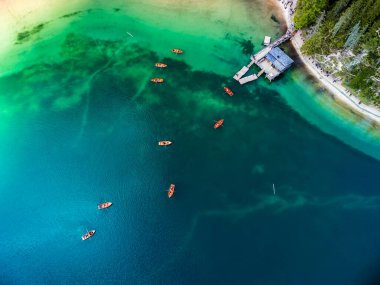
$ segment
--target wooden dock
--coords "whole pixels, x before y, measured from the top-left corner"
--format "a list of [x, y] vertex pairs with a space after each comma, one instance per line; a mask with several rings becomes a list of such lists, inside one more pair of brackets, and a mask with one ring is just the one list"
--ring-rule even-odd
[[289, 40], [294, 34], [293, 28], [291, 26], [284, 35], [252, 56], [250, 57], [250, 61], [248, 65], [242, 67], [233, 77], [235, 80], [239, 81], [240, 84], [244, 84], [255, 80], [259, 78], [265, 71], [262, 68], [260, 71], [257, 75], [255, 74], [244, 77], [243, 77], [249, 70], [253, 64], [257, 64], [258, 63], [265, 58], [266, 55], [274, 48]]
[[242, 78], [241, 77], [245, 75], [245, 73], [250, 69], [248, 68], [250, 67], [244, 66], [232, 77], [236, 80], [238, 81]]
[[260, 77], [264, 72], [264, 70], [260, 70], [258, 74], [257, 73], [257, 77]]
[[241, 85], [242, 85], [249, 82], [256, 80], [259, 77], [255, 74], [247, 76], [246, 76], [242, 78], [239, 80], [238, 80]]

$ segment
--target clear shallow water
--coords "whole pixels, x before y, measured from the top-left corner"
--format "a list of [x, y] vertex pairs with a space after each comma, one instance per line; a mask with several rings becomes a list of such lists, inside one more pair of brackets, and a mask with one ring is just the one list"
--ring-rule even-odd
[[[1, 133], [0, 192], [4, 205], [0, 210], [3, 229], [0, 233], [0, 281], [5, 284], [296, 284], [367, 284], [377, 276], [380, 252], [378, 223], [380, 201], [378, 176], [380, 163], [362, 152], [376, 153], [378, 141], [362, 138], [363, 128], [349, 127], [344, 122], [318, 109], [304, 98], [314, 98], [319, 93], [294, 70], [271, 85], [262, 80], [248, 87], [240, 87], [229, 78], [245, 61], [239, 41], [251, 39], [257, 51], [264, 34], [281, 34], [278, 25], [269, 18], [271, 14], [255, 2], [251, 11], [245, 2], [226, 2], [225, 7], [198, 2], [187, 5], [168, 3], [154, 6], [161, 19], [150, 13], [153, 5], [147, 1], [142, 6], [135, 3], [102, 8], [94, 5], [93, 10], [50, 23], [58, 27], [65, 26], [59, 33], [48, 25], [40, 35], [32, 50], [21, 58], [14, 73], [0, 78], [2, 119], [0, 125]], [[98, 231], [93, 238], [83, 243], [80, 237], [87, 229], [94, 228]], [[96, 205], [105, 199], [115, 203], [106, 211], [96, 211]], [[170, 183], [176, 183], [176, 196], [168, 201], [165, 190]], [[163, 86], [149, 84], [149, 78], [161, 75], [167, 80]], [[158, 148], [156, 141], [169, 138], [175, 142], [170, 148]], [[168, 70], [158, 71], [152, 66], [159, 59], [169, 64]], [[212, 127], [214, 119], [225, 118], [225, 127], [215, 131]], [[231, 98], [225, 95], [221, 88], [227, 83], [237, 94]], [[172, 47], [184, 48], [185, 53], [182, 57], [170, 54]], [[245, 11], [239, 19], [232, 18], [231, 10]], [[347, 137], [358, 150], [341, 142]], [[126, 31], [131, 32], [135, 37], [124, 36]], [[276, 186], [276, 197], [272, 192], [273, 182]]]

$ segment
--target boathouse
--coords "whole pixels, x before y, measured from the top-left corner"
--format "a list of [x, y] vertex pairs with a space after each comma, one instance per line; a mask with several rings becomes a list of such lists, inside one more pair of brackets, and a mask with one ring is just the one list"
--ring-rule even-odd
[[[294, 62], [291, 58], [282, 51], [278, 46], [291, 38], [295, 34], [292, 25], [283, 36], [271, 44], [270, 43], [270, 37], [266, 36], [264, 40], [264, 44], [268, 44], [267, 46], [255, 54], [250, 57], [251, 62], [247, 65], [242, 67], [233, 77], [236, 80], [241, 84], [244, 84], [256, 80], [265, 72], [267, 78], [271, 81], [274, 79], [290, 67]], [[248, 76], [243, 77], [249, 70], [254, 63], [261, 69], [257, 74], [253, 74]]]
[[289, 56], [278, 47], [274, 47], [260, 60], [256, 63], [266, 74], [266, 78], [267, 78], [271, 81], [282, 73], [290, 67], [294, 62]]

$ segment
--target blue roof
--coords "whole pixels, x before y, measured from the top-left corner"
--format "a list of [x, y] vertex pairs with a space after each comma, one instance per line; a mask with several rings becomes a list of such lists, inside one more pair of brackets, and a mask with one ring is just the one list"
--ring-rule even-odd
[[275, 67], [282, 72], [283, 71], [290, 67], [294, 61], [279, 48], [278, 47], [274, 47], [276, 48], [271, 49], [267, 55], [266, 56], [267, 59], [272, 62]]

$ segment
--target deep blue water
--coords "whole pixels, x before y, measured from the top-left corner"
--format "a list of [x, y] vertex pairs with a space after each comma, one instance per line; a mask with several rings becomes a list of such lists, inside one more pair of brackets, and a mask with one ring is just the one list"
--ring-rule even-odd
[[[265, 97], [254, 95], [246, 100], [236, 100], [239, 105], [254, 104], [260, 114], [256, 116], [230, 111], [225, 117], [225, 127], [217, 130], [212, 129], [213, 115], [205, 112], [203, 118], [194, 120], [191, 110], [180, 101], [163, 100], [160, 109], [139, 107], [126, 96], [112, 93], [114, 87], [99, 79], [94, 85], [89, 103], [87, 123], [81, 131], [83, 105], [66, 112], [42, 112], [37, 115], [21, 115], [11, 123], [17, 127], [2, 138], [4, 157], [2, 164], [2, 199], [5, 206], [0, 209], [3, 229], [0, 233], [1, 251], [1, 279], [3, 284], [293, 284], [364, 284], [377, 270], [380, 253], [379, 207], [380, 203], [378, 174], [380, 163], [343, 144], [336, 139], [317, 130], [292, 111], [275, 92]], [[169, 137], [175, 142], [170, 148], [158, 148], [155, 141]], [[171, 182], [176, 184], [177, 190], [174, 199], [168, 200], [165, 190]], [[98, 231], [93, 238], [84, 242], [79, 238], [87, 229], [94, 228]], [[105, 211], [97, 211], [96, 204], [108, 199], [115, 204]], [[165, 114], [178, 111], [182, 120], [170, 120]], [[273, 182], [276, 188], [276, 197], [272, 192]]]
[[[15, 109], [11, 115], [3, 114], [0, 126], [0, 193], [2, 200], [0, 242], [0, 284], [265, 284], [318, 285], [322, 284], [375, 285], [380, 271], [380, 197], [379, 162], [311, 124], [290, 107], [281, 94], [264, 84], [242, 87], [223, 76], [194, 68], [187, 64], [185, 59], [169, 55], [164, 59], [171, 67], [161, 73], [169, 80], [162, 86], [149, 84], [152, 70], [145, 67], [161, 58], [153, 51], [138, 44], [126, 47], [125, 55], [120, 47], [124, 43], [98, 40], [96, 51], [88, 52], [93, 42], [81, 34], [62, 46], [65, 61], [30, 67], [15, 75], [0, 78], [0, 89], [9, 95], [19, 91], [7, 104]], [[275, 82], [291, 93], [300, 89], [292, 84], [292, 71]], [[78, 102], [64, 101], [81, 84], [85, 85]], [[148, 80], [136, 81], [135, 73], [126, 71], [133, 67], [140, 73], [143, 69]], [[96, 235], [85, 242], [80, 239], [87, 229], [96, 229]], [[113, 207], [103, 211], [97, 210], [97, 204], [104, 201], [113, 201]], [[221, 88], [226, 83], [237, 93], [234, 97], [226, 96]], [[164, 148], [157, 147], [157, 140], [169, 139], [174, 142], [172, 146]], [[173, 199], [168, 199], [166, 189], [174, 182], [177, 190]], [[221, 117], [225, 119], [225, 126], [214, 131], [213, 122]], [[109, 61], [108, 54], [119, 56], [124, 60]], [[56, 96], [46, 96], [51, 88]], [[273, 183], [277, 192], [273, 196]]]

